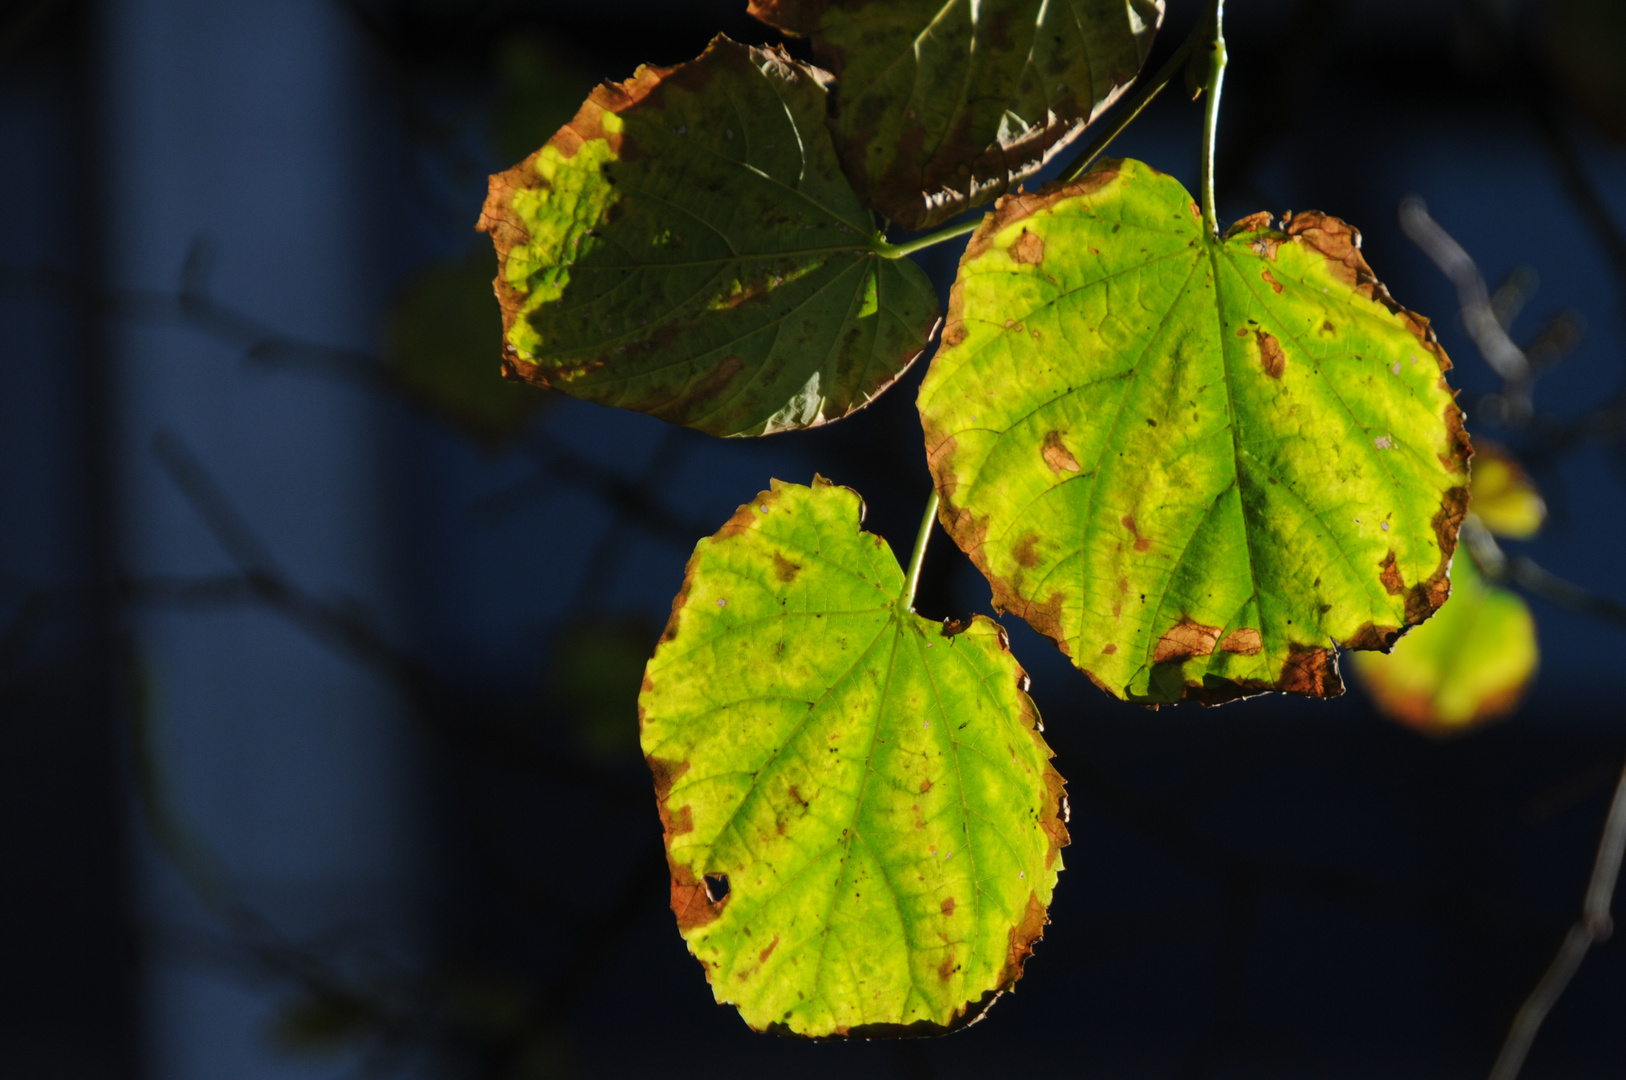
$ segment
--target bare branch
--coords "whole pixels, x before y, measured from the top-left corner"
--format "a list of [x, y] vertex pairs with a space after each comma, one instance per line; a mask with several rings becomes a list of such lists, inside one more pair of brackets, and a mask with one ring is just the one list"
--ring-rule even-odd
[[1626, 846], [1626, 771], [1621, 773], [1599, 844], [1580, 919], [1570, 929], [1553, 960], [1519, 1010], [1489, 1076], [1491, 1080], [1516, 1080], [1543, 1022], [1569, 984], [1591, 947], [1610, 938], [1613, 928], [1610, 909]]

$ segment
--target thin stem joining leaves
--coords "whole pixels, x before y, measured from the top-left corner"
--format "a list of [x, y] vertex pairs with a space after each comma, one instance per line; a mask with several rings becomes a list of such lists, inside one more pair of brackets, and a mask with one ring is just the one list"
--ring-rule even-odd
[[1200, 185], [1204, 225], [1212, 235], [1217, 237], [1219, 233], [1214, 190], [1214, 169], [1216, 141], [1224, 74], [1228, 59], [1223, 30], [1223, 0], [1215, 0], [1209, 27], [1211, 31], [1209, 66], [1204, 90], [1207, 96], [1202, 149]]

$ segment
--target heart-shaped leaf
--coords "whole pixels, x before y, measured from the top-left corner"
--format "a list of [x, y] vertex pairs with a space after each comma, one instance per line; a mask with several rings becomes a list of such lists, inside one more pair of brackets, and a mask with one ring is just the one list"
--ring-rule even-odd
[[1448, 596], [1448, 567], [1467, 502], [1467, 438], [1444, 374], [1450, 365], [1423, 319], [1398, 306], [1369, 272], [1353, 228], [1316, 212], [1295, 215], [1278, 231], [1263, 213], [1240, 222], [1223, 240], [1209, 236], [1192, 199], [1178, 182], [1135, 161], [1108, 162], [1071, 186], [1003, 200], [972, 238], [954, 288], [943, 342], [918, 399], [945, 526], [993, 584], [995, 601], [1056, 641], [1097, 683], [1115, 695], [1152, 704], [1190, 697], [1212, 703], [1267, 689], [1323, 697], [1341, 692], [1332, 645], [1382, 649], [1434, 611]]
[[720, 36], [696, 61], [671, 68], [641, 67], [629, 82], [601, 86], [549, 143], [512, 170], [494, 176], [478, 227], [492, 235], [501, 263], [496, 285], [504, 316], [504, 363], [510, 373], [584, 399], [643, 412], [718, 435], [754, 435], [837, 420], [879, 395], [920, 354], [938, 319], [937, 297], [923, 273], [907, 260], [882, 256], [883, 240], [840, 169], [824, 122], [827, 75], [776, 50], [748, 48]]
[[920, 229], [997, 196], [1038, 169], [1114, 101], [1140, 70], [1163, 14], [1163, 0], [877, 0], [752, 0], [750, 13], [781, 30], [811, 37], [817, 58], [838, 76], [832, 125], [843, 164], [867, 202], [907, 228]]
[[1452, 596], [1432, 620], [1403, 637], [1389, 654], [1356, 654], [1355, 670], [1381, 712], [1412, 727], [1440, 735], [1458, 731], [1507, 715], [1517, 707], [1538, 666], [1539, 654], [1534, 619], [1525, 602], [1514, 592], [1484, 584], [1470, 556], [1458, 555], [1452, 567]]
[[905, 577], [884, 540], [859, 530], [863, 506], [855, 493], [817, 478], [811, 488], [775, 482], [696, 549], [665, 633], [647, 670], [640, 705], [642, 743], [654, 775], [672, 875], [672, 905], [691, 951], [702, 961], [719, 1002], [735, 1002], [748, 1025], [814, 1037], [932, 1031], [967, 1023], [1016, 980], [1044, 924], [1066, 839], [1064, 797], [1018, 667], [997, 624], [980, 616], [962, 630], [918, 617], [900, 599]]

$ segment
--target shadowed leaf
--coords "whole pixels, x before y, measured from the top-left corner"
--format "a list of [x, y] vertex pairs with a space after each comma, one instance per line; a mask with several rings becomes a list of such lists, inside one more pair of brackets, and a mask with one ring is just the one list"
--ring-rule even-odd
[[1450, 366], [1425, 321], [1395, 304], [1361, 259], [1357, 234], [1341, 221], [1313, 212], [1296, 215], [1277, 231], [1263, 213], [1240, 222], [1223, 241], [1207, 237], [1197, 208], [1178, 182], [1134, 161], [1109, 162], [1069, 187], [1005, 199], [977, 231], [962, 260], [940, 351], [922, 385], [919, 402], [945, 527], [993, 584], [995, 601], [1050, 637], [1103, 688], [1121, 697], [1153, 704], [1188, 697], [1212, 703], [1267, 689], [1326, 697], [1341, 692], [1333, 647], [1384, 648], [1435, 610], [1448, 594], [1447, 570], [1467, 501], [1467, 436], [1443, 374]]
[[642, 67], [628, 83], [602, 85], [548, 144], [517, 167], [493, 177], [479, 227], [492, 235], [501, 264], [497, 285], [504, 316], [504, 364], [523, 378], [584, 399], [643, 412], [718, 435], [757, 435], [839, 419], [877, 396], [920, 354], [938, 318], [937, 299], [924, 274], [910, 262], [878, 255], [881, 237], [840, 170], [824, 124], [826, 75], [777, 51], [749, 48], [719, 36], [698, 60], [673, 68]]
[[1496, 444], [1481, 440], [1475, 446], [1471, 485], [1473, 512], [1492, 533], [1514, 539], [1528, 539], [1541, 530], [1546, 516], [1545, 502], [1529, 476], [1512, 456]]
[[1163, 16], [1162, 0], [868, 0], [753, 0], [750, 13], [779, 29], [812, 38], [816, 57], [838, 77], [832, 126], [841, 160], [866, 201], [909, 229], [923, 228], [1003, 193], [1062, 149], [1136, 77]]
[[385, 330], [386, 373], [413, 400], [483, 442], [496, 445], [512, 439], [548, 402], [548, 396], [531, 387], [499, 378], [500, 331], [491, 316], [493, 259], [489, 251], [478, 249], [465, 258], [429, 265], [407, 283], [387, 319]]
[[1358, 676], [1381, 712], [1409, 726], [1437, 734], [1451, 733], [1505, 716], [1516, 708], [1538, 667], [1539, 654], [1533, 617], [1523, 600], [1513, 592], [1484, 584], [1471, 558], [1464, 552], [1453, 561], [1451, 598], [1431, 621], [1407, 634], [1389, 654], [1357, 654], [1353, 658]]
[[672, 874], [672, 903], [680, 929], [704, 966], [719, 1002], [734, 1002], [750, 1026], [816, 1037], [934, 1032], [969, 1022], [1016, 979], [1043, 926], [1066, 840], [1062, 780], [1052, 768], [1025, 682], [997, 624], [981, 616], [955, 636], [901, 604], [904, 575], [884, 540], [859, 530], [863, 506], [855, 493], [817, 478], [811, 488], [775, 482], [696, 549], [662, 641], [649, 665], [640, 702], [642, 744], [654, 774]]

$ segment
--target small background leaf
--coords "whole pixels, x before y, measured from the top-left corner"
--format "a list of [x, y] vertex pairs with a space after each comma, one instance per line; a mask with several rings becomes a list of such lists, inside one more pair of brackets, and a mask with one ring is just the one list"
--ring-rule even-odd
[[1530, 477], [1510, 454], [1497, 444], [1482, 439], [1476, 441], [1471, 480], [1471, 511], [1492, 533], [1514, 539], [1527, 539], [1538, 533], [1546, 519], [1546, 504]]
[[485, 443], [495, 445], [513, 439], [547, 404], [549, 396], [534, 387], [500, 378], [501, 331], [491, 313], [494, 255], [482, 245], [461, 258], [427, 265], [403, 287], [387, 319], [384, 334], [386, 373], [407, 395], [437, 415]]
[[679, 928], [706, 969], [719, 1002], [736, 1002], [748, 1025], [810, 1036], [928, 1033], [968, 1022], [1015, 981], [1042, 928], [1066, 841], [1061, 779], [1051, 767], [1024, 680], [997, 624], [981, 616], [956, 636], [898, 604], [904, 575], [884, 540], [859, 530], [863, 506], [855, 493], [817, 478], [812, 488], [776, 482], [696, 549], [664, 637], [648, 667], [640, 703], [643, 747], [655, 775]]
[[1434, 617], [1402, 638], [1390, 654], [1362, 653], [1352, 656], [1358, 676], [1380, 711], [1409, 726], [1435, 734], [1453, 733], [1505, 716], [1517, 708], [1539, 665], [1539, 652], [1533, 616], [1521, 597], [1511, 591], [1485, 584], [1466, 549], [1457, 554], [1452, 568], [1452, 596]]
[[1160, 0], [849, 0], [752, 0], [750, 13], [781, 30], [812, 37], [816, 58], [838, 76], [832, 125], [842, 162], [867, 203], [909, 229], [924, 228], [1005, 192], [1063, 148], [1134, 79], [1146, 56], [1164, 12]]
[[479, 227], [492, 235], [501, 264], [497, 288], [504, 312], [504, 363], [513, 374], [588, 400], [643, 412], [718, 435], [752, 435], [815, 425], [847, 415], [883, 391], [921, 353], [939, 315], [935, 293], [918, 266], [877, 254], [880, 235], [841, 172], [824, 123], [826, 75], [775, 50], [748, 48], [719, 36], [698, 60], [673, 68], [642, 67], [629, 82], [597, 88], [569, 124], [522, 164], [494, 177]]
[[1090, 677], [1114, 695], [1152, 704], [1188, 697], [1212, 703], [1267, 689], [1323, 697], [1341, 692], [1333, 647], [1383, 648], [1444, 603], [1448, 566], [1467, 501], [1467, 437], [1443, 373], [1450, 367], [1424, 320], [1396, 305], [1365, 265], [1354, 229], [1316, 212], [1296, 215], [1279, 231], [1264, 213], [1242, 221], [1222, 242], [1208, 237], [1190, 195], [1173, 179], [1128, 160], [1105, 163], [1072, 186], [1005, 198], [972, 237], [954, 287], [941, 349], [922, 386], [919, 403], [945, 527], [992, 583], [995, 601], [1055, 640]]

